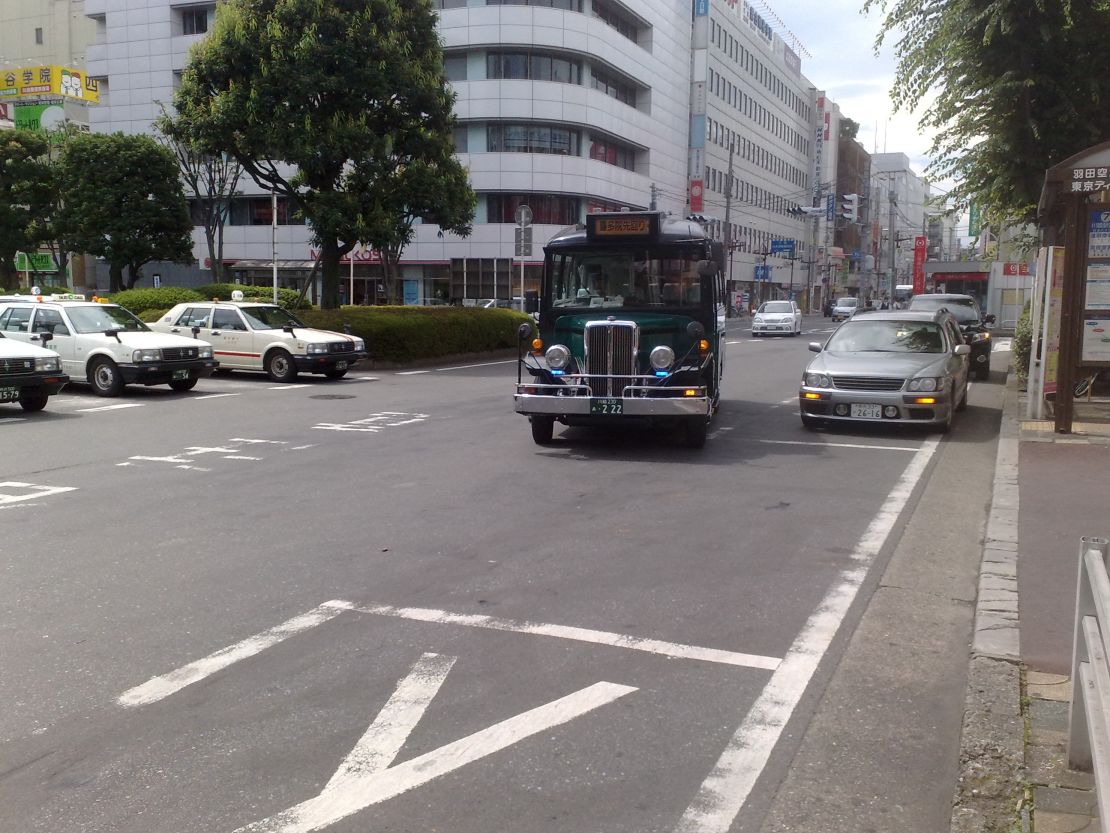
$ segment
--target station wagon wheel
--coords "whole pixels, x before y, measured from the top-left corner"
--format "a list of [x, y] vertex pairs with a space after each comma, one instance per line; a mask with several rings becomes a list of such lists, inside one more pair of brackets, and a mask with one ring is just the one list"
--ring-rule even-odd
[[178, 392], [184, 392], [193, 389], [196, 385], [198, 380], [195, 378], [186, 379], [172, 380], [168, 383], [171, 389]]
[[20, 404], [23, 410], [27, 412], [36, 412], [44, 409], [48, 400], [48, 395], [44, 393], [35, 393], [33, 394], [25, 394], [20, 400]]
[[88, 380], [95, 394], [106, 397], [115, 397], [121, 393], [124, 385], [118, 367], [111, 359], [101, 357], [96, 359], [90, 364], [88, 372]]
[[265, 362], [265, 370], [272, 380], [279, 382], [291, 382], [296, 378], [297, 374], [296, 366], [291, 355], [283, 349], [276, 349], [267, 355]]
[[539, 445], [547, 445], [552, 442], [555, 419], [548, 416], [531, 416], [530, 420], [532, 436], [535, 443]]

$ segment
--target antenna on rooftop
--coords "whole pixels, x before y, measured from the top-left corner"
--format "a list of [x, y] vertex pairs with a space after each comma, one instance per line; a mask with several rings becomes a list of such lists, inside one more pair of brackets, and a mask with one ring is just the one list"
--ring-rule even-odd
[[761, 12], [773, 20], [779, 30], [779, 34], [783, 37], [784, 41], [788, 41], [792, 48], [801, 55], [807, 58], [812, 58], [812, 56], [801, 41], [769, 5], [765, 0], [748, 0], [748, 4], [756, 6]]

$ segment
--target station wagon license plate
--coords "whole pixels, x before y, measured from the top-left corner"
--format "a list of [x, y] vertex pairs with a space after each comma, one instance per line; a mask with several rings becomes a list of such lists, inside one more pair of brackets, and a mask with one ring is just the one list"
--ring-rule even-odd
[[621, 400], [617, 398], [592, 398], [590, 401], [590, 415], [621, 415], [623, 412], [623, 404]]
[[172, 377], [173, 380], [187, 380], [189, 377], [189, 370], [184, 369], [173, 370]]
[[877, 404], [852, 404], [850, 407], [850, 415], [852, 418], [873, 419], [882, 419], [882, 406]]
[[18, 401], [20, 397], [20, 389], [16, 387], [2, 387], [0, 390], [0, 402], [11, 402]]

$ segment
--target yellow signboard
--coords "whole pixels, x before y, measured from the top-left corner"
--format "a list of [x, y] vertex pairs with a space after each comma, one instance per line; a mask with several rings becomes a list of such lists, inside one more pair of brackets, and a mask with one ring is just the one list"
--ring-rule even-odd
[[95, 104], [99, 103], [99, 91], [98, 80], [89, 77], [84, 71], [58, 65], [50, 65], [0, 71], [0, 100], [23, 99], [34, 99], [55, 97]]

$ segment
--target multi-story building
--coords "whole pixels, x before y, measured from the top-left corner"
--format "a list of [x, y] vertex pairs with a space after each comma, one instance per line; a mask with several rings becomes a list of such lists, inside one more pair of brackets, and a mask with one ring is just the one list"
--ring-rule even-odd
[[880, 276], [880, 286], [890, 293], [895, 285], [912, 283], [914, 238], [927, 233], [926, 214], [929, 201], [928, 184], [911, 169], [909, 158], [903, 153], [881, 153], [872, 155], [871, 199], [872, 219], [872, 231], [879, 230], [878, 234], [873, 236], [876, 273]]
[[838, 162], [836, 184], [837, 205], [834, 234], [834, 253], [839, 257], [840, 267], [832, 276], [831, 293], [849, 292], [867, 297], [871, 294], [871, 263], [867, 258], [867, 245], [870, 234], [869, 212], [870, 202], [871, 157], [860, 143], [848, 135], [840, 135], [838, 139]]

